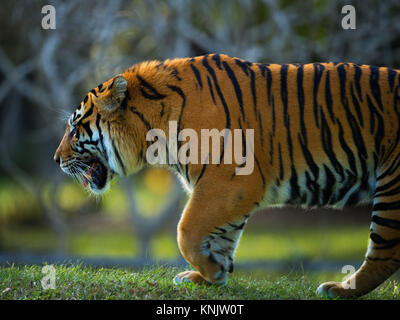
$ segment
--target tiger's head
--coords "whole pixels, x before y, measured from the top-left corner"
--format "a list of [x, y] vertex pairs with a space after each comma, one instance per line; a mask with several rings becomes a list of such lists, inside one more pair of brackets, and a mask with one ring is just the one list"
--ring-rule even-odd
[[128, 142], [135, 141], [134, 132], [126, 117], [127, 101], [129, 99], [128, 82], [122, 75], [118, 75], [90, 91], [68, 120], [65, 133], [54, 155], [54, 161], [60, 166], [63, 171], [81, 181], [84, 187], [89, 187], [92, 192], [100, 194], [107, 190], [114, 176], [126, 176], [132, 163], [136, 160], [135, 155], [138, 151], [134, 144]]

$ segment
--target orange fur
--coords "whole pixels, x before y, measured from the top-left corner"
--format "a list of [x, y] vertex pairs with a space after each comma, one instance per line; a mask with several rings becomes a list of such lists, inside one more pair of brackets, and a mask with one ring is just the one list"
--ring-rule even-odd
[[[400, 71], [350, 63], [288, 64], [257, 64], [224, 55], [208, 55], [203, 57], [145, 62], [131, 67], [121, 75], [109, 80], [92, 91], [72, 117], [76, 123], [70, 123], [55, 156], [57, 162], [67, 161], [80, 156], [71, 148], [90, 134], [71, 137], [71, 125], [79, 128], [85, 122], [79, 120], [91, 109], [91, 114], [84, 119], [93, 132], [101, 132], [105, 146], [101, 148], [99, 139], [92, 139], [98, 146], [96, 157], [106, 164], [112, 174], [129, 175], [146, 165], [146, 151], [149, 146], [146, 135], [150, 129], [158, 128], [168, 133], [168, 121], [176, 121], [179, 129], [192, 128], [200, 137], [201, 129], [254, 129], [254, 172], [249, 175], [235, 175], [236, 164], [195, 164], [168, 166], [178, 173], [188, 186], [190, 197], [178, 227], [178, 245], [185, 259], [193, 265], [198, 272], [186, 272], [178, 275], [177, 282], [187, 279], [199, 283], [205, 280], [212, 283], [224, 282], [226, 273], [232, 269], [234, 252], [247, 218], [260, 206], [266, 207], [289, 204], [311, 207], [331, 206], [340, 208], [346, 205], [374, 201], [374, 208], [370, 244], [365, 263], [353, 277], [357, 284], [356, 289], [344, 289], [343, 284], [329, 283], [320, 286], [319, 293], [334, 296], [359, 296], [373, 289], [400, 267], [400, 160]], [[95, 156], [89, 152], [85, 161]], [[108, 160], [103, 159], [105, 152]]]

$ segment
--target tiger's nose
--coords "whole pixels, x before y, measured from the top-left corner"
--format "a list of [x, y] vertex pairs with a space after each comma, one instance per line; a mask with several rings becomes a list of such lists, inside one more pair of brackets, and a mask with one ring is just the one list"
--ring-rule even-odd
[[61, 161], [61, 160], [60, 156], [56, 153], [54, 156], [54, 160], [59, 166]]

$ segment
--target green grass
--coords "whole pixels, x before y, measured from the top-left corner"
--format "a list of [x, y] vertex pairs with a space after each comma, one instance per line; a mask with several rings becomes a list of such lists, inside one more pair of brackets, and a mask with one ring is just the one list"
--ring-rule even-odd
[[[342, 280], [343, 274], [291, 274], [283, 276], [275, 274], [263, 274], [261, 278], [258, 273], [235, 273], [230, 278], [227, 285], [223, 287], [188, 284], [181, 286], [174, 285], [172, 280], [176, 274], [182, 271], [175, 268], [168, 268], [159, 266], [140, 270], [126, 269], [96, 269], [79, 265], [75, 266], [57, 265], [56, 270], [56, 289], [43, 290], [41, 286], [41, 280], [44, 275], [41, 271], [41, 266], [32, 266], [18, 267], [14, 266], [0, 267], [0, 299], [175, 299], [253, 299], [319, 299], [314, 292], [320, 283], [329, 280]], [[400, 284], [398, 280], [389, 280], [373, 292], [363, 297], [363, 299], [400, 299]]]
[[[355, 226], [343, 226], [339, 228], [303, 228], [268, 228], [262, 231], [245, 230], [236, 254], [236, 260], [251, 261], [263, 259], [276, 260], [289, 260], [294, 258], [326, 260], [348, 260], [361, 262], [367, 248], [368, 228]], [[138, 254], [138, 242], [129, 230], [86, 230], [70, 233], [68, 237], [69, 254], [75, 255], [121, 257], [131, 257]], [[55, 249], [56, 239], [56, 234], [45, 229], [39, 229], [29, 228], [23, 229], [3, 228], [1, 235], [3, 246], [8, 250], [15, 251], [19, 250], [37, 252], [47, 252]], [[151, 244], [151, 251], [155, 257], [163, 259], [173, 259], [180, 256], [175, 236], [165, 232], [155, 236]]]

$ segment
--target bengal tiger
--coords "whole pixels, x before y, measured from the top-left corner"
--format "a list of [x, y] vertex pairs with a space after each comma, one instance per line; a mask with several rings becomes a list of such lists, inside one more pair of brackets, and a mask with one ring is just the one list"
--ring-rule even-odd
[[65, 133], [53, 159], [65, 173], [75, 176], [94, 193], [101, 193], [107, 190], [113, 176], [127, 176], [147, 165], [146, 154], [150, 144], [146, 137], [149, 131], [156, 128], [168, 133], [168, 123], [175, 120], [179, 130], [189, 128], [198, 133], [204, 128], [227, 129], [254, 129], [254, 171], [247, 175], [238, 175], [236, 163], [208, 163], [164, 164], [180, 176], [190, 195], [178, 225], [178, 245], [183, 256], [196, 270], [179, 273], [174, 280], [178, 285], [184, 282], [225, 284], [228, 272], [233, 272], [234, 254], [245, 225], [251, 215], [259, 208], [289, 205], [316, 208], [327, 206], [337, 208], [371, 202], [373, 206], [368, 249], [362, 266], [348, 279], [342, 282], [328, 282], [321, 284], [317, 290], [318, 295], [333, 297], [358, 297], [371, 291], [393, 274], [400, 265], [400, 70], [350, 63], [269, 64], [255, 63], [221, 54], [208, 54], [200, 57], [144, 62], [135, 65], [91, 90], [69, 118]]

